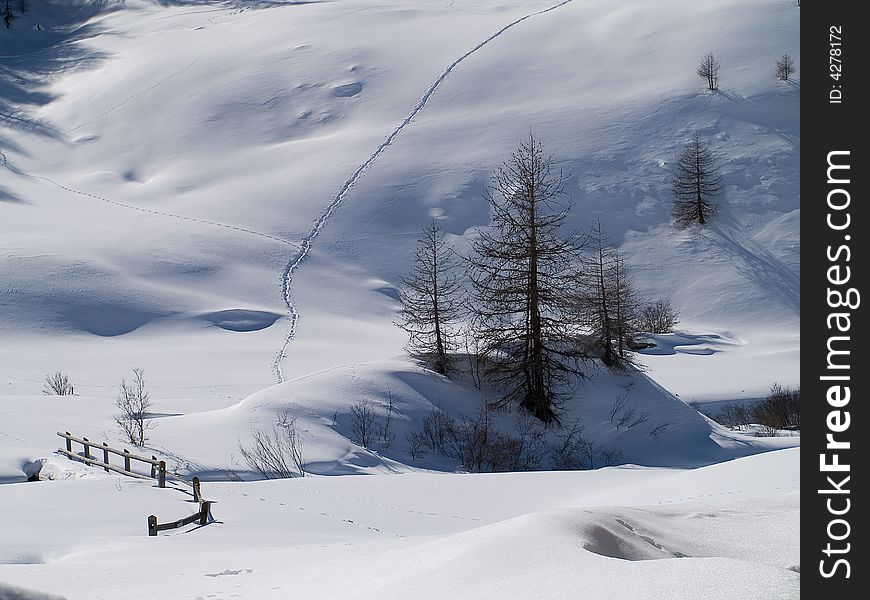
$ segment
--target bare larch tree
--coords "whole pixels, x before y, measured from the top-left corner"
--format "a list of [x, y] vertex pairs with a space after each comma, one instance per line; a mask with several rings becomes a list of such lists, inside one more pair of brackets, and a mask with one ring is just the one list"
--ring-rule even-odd
[[635, 334], [639, 307], [625, 255], [620, 253], [615, 245], [610, 244], [599, 220], [588, 235], [590, 250], [582, 259], [583, 271], [577, 282], [576, 295], [577, 312], [587, 333], [586, 352], [599, 356], [605, 365], [619, 367], [635, 363], [630, 347], [631, 341]]
[[578, 312], [589, 334], [588, 350], [599, 355], [603, 363], [611, 367], [618, 361], [613, 345], [614, 310], [610, 286], [611, 256], [607, 241], [598, 219], [589, 236], [591, 251], [582, 259], [583, 271], [577, 282], [578, 302]]
[[611, 254], [610, 277], [610, 290], [612, 298], [612, 308], [614, 316], [614, 333], [617, 343], [617, 353], [622, 363], [637, 364], [634, 355], [630, 349], [631, 343], [637, 332], [637, 324], [640, 308], [640, 304], [635, 293], [634, 284], [627, 257], [614, 246]]
[[397, 324], [409, 334], [408, 351], [419, 356], [433, 369], [439, 373], [446, 374], [450, 371], [450, 352], [453, 348], [454, 325], [462, 315], [462, 286], [457, 277], [459, 260], [446, 242], [444, 233], [433, 220], [423, 231], [413, 259], [410, 274], [402, 279], [401, 301], [402, 307]]
[[472, 292], [469, 304], [474, 329], [487, 358], [487, 374], [505, 390], [503, 397], [494, 403], [504, 406], [514, 403], [545, 423], [558, 422], [558, 409], [564, 394], [564, 384], [571, 374], [579, 373], [572, 338], [575, 319], [571, 301], [578, 247], [574, 239], [560, 238], [560, 228], [568, 215], [569, 205], [563, 201], [563, 181], [561, 175], [553, 172], [552, 158], [544, 155], [541, 144], [531, 135], [494, 174], [486, 195], [491, 211], [491, 227], [481, 230], [473, 241], [468, 263]]
[[679, 159], [672, 183], [674, 202], [672, 213], [678, 225], [685, 227], [693, 223], [706, 224], [710, 216], [715, 213], [716, 206], [710, 201], [720, 193], [722, 178], [717, 174], [716, 157], [708, 146], [702, 143], [696, 135], [684, 148]]
[[712, 91], [718, 89], [720, 64], [719, 60], [715, 58], [714, 54], [711, 52], [704, 56], [697, 70], [697, 74], [702, 78], [706, 80], [708, 89]]
[[788, 54], [784, 54], [776, 63], [776, 74], [778, 79], [785, 81], [789, 80], [790, 76], [794, 71], [794, 61]]

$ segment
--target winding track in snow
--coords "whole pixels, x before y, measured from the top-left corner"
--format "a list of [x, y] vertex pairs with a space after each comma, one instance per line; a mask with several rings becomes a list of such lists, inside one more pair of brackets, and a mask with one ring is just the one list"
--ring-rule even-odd
[[167, 217], [231, 230], [242, 233], [253, 235], [294, 247], [299, 247], [299, 245], [283, 238], [254, 230], [200, 218], [181, 215], [150, 209], [124, 203], [91, 193], [68, 187], [48, 177], [26, 173], [9, 164], [5, 155], [0, 148], [0, 160], [5, 168], [19, 176], [47, 182], [67, 192], [91, 198], [123, 208], [163, 217]]
[[574, 1], [564, 0], [549, 7], [526, 15], [507, 24], [448, 65], [429, 87], [408, 115], [385, 139], [375, 150], [354, 172], [344, 183], [315, 221], [313, 226], [301, 240], [298, 251], [290, 260], [282, 273], [283, 297], [290, 319], [289, 329], [281, 347], [275, 357], [273, 366], [278, 384], [286, 380], [281, 365], [285, 357], [288, 346], [295, 339], [299, 318], [299, 314], [292, 300], [291, 289], [294, 274], [310, 253], [312, 243], [322, 231], [330, 218], [345, 199], [351, 188], [397, 137], [427, 105], [431, 97], [456, 67], [466, 59], [515, 26], [533, 17], [553, 11]]

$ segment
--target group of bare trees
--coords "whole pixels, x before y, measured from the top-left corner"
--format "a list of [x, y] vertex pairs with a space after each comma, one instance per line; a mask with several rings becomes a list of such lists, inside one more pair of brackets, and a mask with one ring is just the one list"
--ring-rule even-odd
[[[403, 279], [402, 310], [397, 324], [409, 333], [409, 351], [440, 373], [450, 373], [452, 356], [460, 329], [466, 335], [466, 347], [474, 346], [474, 361], [487, 381], [503, 393], [491, 403], [497, 407], [517, 406], [546, 424], [558, 422], [558, 412], [572, 378], [582, 376], [581, 359], [597, 356], [608, 366], [618, 367], [631, 363], [631, 341], [637, 332], [641, 307], [633, 287], [626, 257], [608, 241], [599, 222], [589, 233], [564, 235], [563, 226], [571, 208], [564, 196], [562, 175], [554, 170], [552, 157], [545, 154], [540, 142], [531, 135], [495, 173], [486, 195], [491, 210], [491, 226], [478, 232], [466, 257], [454, 254], [443, 231], [434, 222], [424, 230], [409, 276]], [[457, 273], [463, 265], [469, 288]]]
[[[713, 52], [709, 52], [702, 59], [697, 69], [697, 75], [704, 80], [709, 91], [714, 91], [718, 89], [719, 83], [719, 74], [721, 67], [721, 63]], [[776, 77], [781, 80], [787, 81], [795, 71], [795, 64], [793, 59], [789, 54], [785, 54], [777, 60], [775, 70]]]

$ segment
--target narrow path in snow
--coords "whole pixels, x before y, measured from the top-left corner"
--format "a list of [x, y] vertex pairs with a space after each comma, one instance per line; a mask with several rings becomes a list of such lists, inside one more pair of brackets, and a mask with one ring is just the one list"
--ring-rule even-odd
[[408, 126], [417, 114], [423, 110], [434, 93], [460, 63], [515, 26], [533, 17], [553, 11], [573, 1], [564, 0], [554, 5], [526, 15], [511, 22], [481, 42], [451, 63], [434, 81], [408, 115], [384, 140], [344, 183], [324, 210], [315, 221], [314, 225], [302, 239], [298, 251], [287, 264], [282, 275], [284, 301], [290, 317], [288, 332], [279, 350], [276, 354], [273, 365], [277, 381], [282, 384], [285, 380], [282, 365], [289, 344], [295, 339], [299, 318], [299, 314], [292, 299], [291, 290], [293, 275], [310, 253], [312, 243], [321, 232], [330, 218], [347, 196], [351, 188], [391, 144], [404, 128]]
[[181, 215], [146, 208], [124, 203], [91, 193], [68, 187], [48, 177], [26, 173], [10, 165], [7, 160], [5, 153], [0, 148], [0, 160], [5, 168], [20, 176], [32, 179], [44, 181], [68, 192], [102, 201], [119, 207], [159, 216], [183, 220], [196, 223], [209, 225], [257, 236], [294, 247], [300, 247], [296, 243], [273, 235], [242, 227], [218, 222], [200, 218]]

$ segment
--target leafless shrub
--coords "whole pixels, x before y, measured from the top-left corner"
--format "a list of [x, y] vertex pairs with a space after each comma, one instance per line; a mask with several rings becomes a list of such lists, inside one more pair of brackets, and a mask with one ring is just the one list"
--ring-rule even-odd
[[558, 437], [559, 441], [552, 449], [551, 458], [551, 465], [554, 470], [586, 470], [619, 464], [623, 453], [618, 449], [595, 443], [583, 437], [582, 433], [583, 429], [578, 419], [569, 427], [565, 427]]
[[774, 382], [767, 397], [752, 408], [751, 417], [754, 422], [775, 430], [785, 429], [800, 430], [800, 389], [791, 389]]
[[743, 403], [728, 403], [723, 407], [714, 419], [722, 425], [732, 429], [742, 429], [751, 423], [751, 416], [749, 411]]
[[616, 448], [600, 446], [598, 450], [602, 466], [611, 466], [619, 464], [622, 459], [622, 451]]
[[453, 418], [445, 411], [441, 411], [436, 409], [431, 412], [423, 421], [420, 433], [425, 445], [429, 450], [443, 454], [448, 454], [448, 449], [454, 442], [456, 435], [456, 424]]
[[483, 381], [483, 373], [485, 369], [485, 359], [482, 355], [484, 351], [480, 338], [466, 328], [463, 335], [469, 371], [473, 384], [478, 390], [482, 389]]
[[514, 436], [498, 430], [493, 425], [493, 410], [486, 405], [475, 417], [455, 419], [445, 412], [435, 410], [424, 419], [421, 431], [408, 438], [414, 453], [419, 452], [422, 447], [456, 460], [468, 471], [478, 472], [528, 471], [539, 468], [549, 449], [545, 439], [545, 429], [529, 415], [523, 413], [516, 418]]
[[409, 433], [406, 438], [408, 443], [410, 457], [414, 460], [418, 460], [424, 456], [426, 443], [424, 436], [421, 432], [415, 432], [413, 433]]
[[133, 369], [133, 380], [129, 383], [123, 378], [120, 384], [116, 404], [122, 413], [116, 419], [117, 424], [131, 444], [139, 447], [144, 446], [148, 439], [146, 432], [154, 428], [156, 424], [148, 418], [149, 410], [152, 405], [149, 394], [146, 389], [143, 369]]
[[394, 399], [390, 388], [388, 391], [388, 398], [387, 415], [378, 432], [378, 440], [383, 451], [389, 450], [393, 445], [395, 441], [395, 435], [392, 429], [392, 420], [395, 409]]
[[641, 331], [649, 333], [659, 334], [672, 332], [675, 326], [678, 322], [679, 313], [673, 308], [668, 300], [658, 300], [658, 301], [650, 303], [641, 308], [638, 319], [637, 328]]
[[566, 426], [558, 436], [558, 442], [554, 447], [551, 454], [551, 463], [554, 470], [589, 470], [594, 454], [591, 443], [582, 436], [583, 429], [578, 418], [570, 427]]
[[59, 371], [58, 371], [53, 374], [46, 375], [43, 391], [43, 395], [54, 395], [59, 396], [74, 395], [74, 389], [67, 375]]
[[286, 412], [280, 414], [276, 424], [271, 430], [261, 429], [252, 430], [252, 442], [250, 447], [246, 447], [239, 441], [239, 450], [242, 457], [249, 467], [267, 479], [305, 477], [305, 471], [301, 439], [296, 423], [296, 417], [292, 417]]
[[372, 447], [377, 435], [377, 428], [374, 411], [374, 406], [369, 400], [364, 400], [354, 404], [351, 408], [352, 418], [351, 429], [355, 442], [364, 448], [368, 449]]
[[457, 422], [454, 444], [455, 456], [466, 469], [477, 472], [529, 471], [538, 468], [547, 451], [543, 428], [532, 422], [532, 418], [525, 414], [519, 416], [515, 424], [515, 435], [509, 435], [494, 428], [492, 421], [492, 411], [486, 406], [472, 419], [464, 419]]

